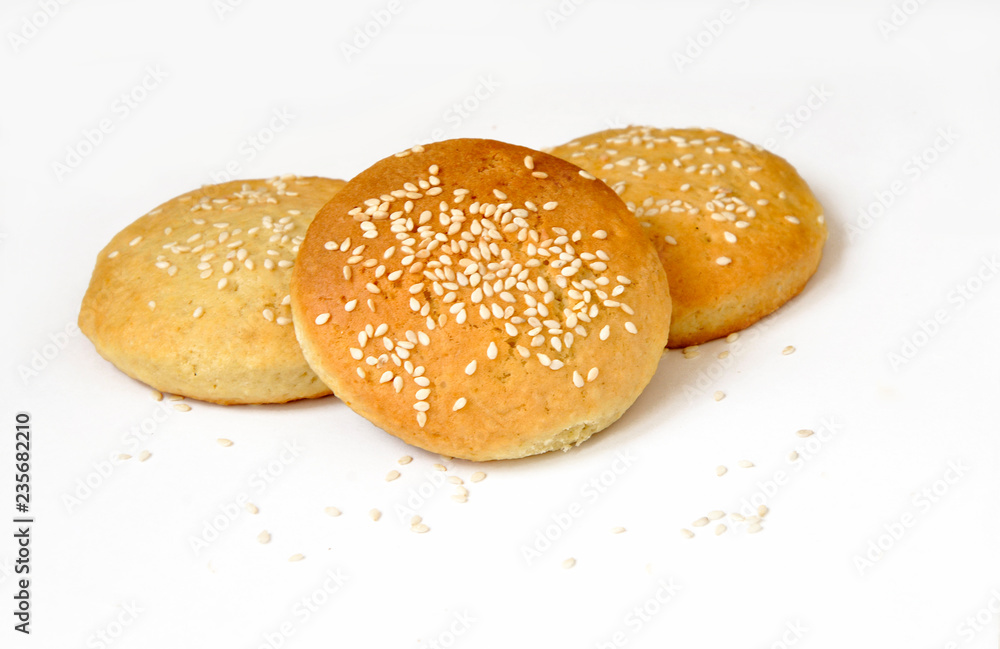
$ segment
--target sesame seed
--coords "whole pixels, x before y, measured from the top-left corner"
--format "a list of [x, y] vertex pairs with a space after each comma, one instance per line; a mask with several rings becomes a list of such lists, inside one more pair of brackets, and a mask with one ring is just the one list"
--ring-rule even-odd
[[558, 206], [558, 202], [554, 201], [551, 201], [546, 203], [542, 205], [543, 210], [550, 211], [556, 209]]
[[291, 562], [297, 562], [301, 561], [305, 558], [303, 554], [297, 553], [289, 557], [288, 561]]
[[473, 473], [470, 479], [472, 483], [476, 483], [480, 482], [486, 478], [486, 473], [480, 471], [476, 471], [478, 472]]
[[192, 315], [193, 318], [200, 318], [204, 313], [204, 308], [200, 306], [195, 309], [195, 310]]
[[724, 256], [720, 256], [722, 257], [719, 257], [715, 260], [718, 265], [723, 266], [729, 265], [732, 261], [730, 258]]
[[326, 514], [332, 517], [339, 517], [342, 513], [340, 509], [330, 506], [332, 507], [326, 507], [324, 510]]
[[385, 477], [385, 482], [389, 482], [393, 481], [397, 479], [401, 476], [400, 472], [396, 470], [390, 470]]
[[382, 514], [381, 514], [380, 510], [376, 509], [371, 509], [369, 513], [369, 515], [372, 520], [377, 522], [381, 517]]
[[154, 400], [159, 402], [163, 400], [163, 393], [155, 389], [151, 391], [151, 395]]
[[465, 369], [465, 373], [470, 376], [474, 374], [476, 370], [477, 366], [477, 361], [473, 360], [467, 365]]
[[487, 357], [492, 360], [497, 358], [498, 350], [497, 346], [495, 342], [490, 342], [490, 343], [487, 349]]
[[107, 256], [109, 259], [117, 257], [119, 254], [120, 253], [116, 250], [109, 253]]
[[151, 453], [147, 450], [142, 450], [139, 455], [138, 458], [140, 462], [144, 462], [150, 458], [151, 457]]
[[174, 409], [180, 412], [186, 412], [191, 410], [190, 406], [186, 404], [174, 404]]
[[579, 172], [579, 175], [586, 179], [590, 180], [594, 180], [597, 178], [584, 170], [581, 169]]
[[727, 529], [728, 529], [726, 525], [719, 523], [715, 528], [714, 532], [717, 537], [727, 531]]
[[571, 557], [566, 559], [562, 563], [562, 567], [565, 569], [572, 569], [576, 564], [576, 559]]
[[270, 542], [272, 536], [266, 530], [260, 532], [257, 537], [257, 541], [262, 544], [266, 544]]
[[782, 351], [783, 356], [784, 355], [789, 355], [795, 352], [796, 348], [793, 346], [786, 346]]
[[219, 438], [216, 440], [218, 444], [224, 447], [229, 447], [233, 445], [233, 443], [231, 440], [224, 438]]
[[689, 539], [694, 538], [695, 534], [691, 531], [683, 527], [680, 531], [681, 534], [684, 538]]
[[766, 505], [759, 505], [757, 511], [760, 518], [766, 517], [770, 510]]
[[714, 510], [707, 514], [707, 518], [712, 521], [720, 519], [725, 516], [725, 512], [718, 510]]
[[741, 468], [751, 468], [755, 466], [751, 461], [747, 460], [740, 460], [738, 464]]
[[467, 402], [466, 398], [462, 397], [455, 401], [454, 406], [453, 404], [452, 410], [455, 411], [461, 410], [465, 406]]
[[128, 245], [133, 247], [135, 246], [142, 241], [143, 237], [141, 235], [134, 238], [130, 241]]
[[599, 376], [599, 370], [596, 366], [590, 369], [586, 378], [587, 381], [590, 382], [594, 380]]
[[796, 434], [797, 434], [798, 437], [805, 438], [813, 435], [814, 431], [807, 429], [801, 429], [803, 430], [798, 430]]
[[493, 193], [497, 198], [501, 200], [505, 200], [507, 199], [507, 195], [503, 192], [497, 189], [493, 189]]
[[412, 457], [408, 455], [404, 455], [406, 456], [403, 456], [397, 460], [398, 464], [403, 465], [407, 465], [413, 461]]
[[716, 469], [716, 474], [720, 477], [724, 475], [728, 472], [728, 468], [722, 465], [719, 465]]
[[582, 376], [575, 370], [572, 375], [572, 379], [575, 386], [579, 388], [584, 388], [585, 382]]
[[610, 325], [606, 325], [600, 330], [599, 337], [601, 341], [607, 340], [610, 334]]
[[330, 317], [330, 313], [324, 313], [317, 316], [315, 320], [315, 325], [321, 325], [325, 324], [329, 321]]
[[381, 292], [377, 285], [376, 285], [372, 283], [367, 283], [366, 288], [370, 293], [377, 294]]
[[798, 224], [801, 222], [800, 221], [797, 217], [789, 215], [787, 215], [783, 218], [789, 222], [793, 224]]
[[751, 534], [755, 534], [763, 529], [760, 523], [755, 522], [748, 526], [746, 531]]
[[291, 318], [283, 316], [279, 316], [276, 320], [276, 324], [283, 326], [290, 324], [292, 322]]
[[254, 504], [249, 502], [244, 504], [244, 508], [249, 514], [255, 515], [259, 513], [259, 508]]
[[706, 517], [702, 517], [692, 522], [692, 527], [701, 527], [705, 526], [711, 521]]
[[411, 526], [411, 531], [418, 533], [427, 533], [430, 529], [426, 524], [422, 523], [418, 523], [418, 524]]
[[438, 471], [445, 472], [447, 471], [447, 467], [445, 465], [438, 463], [436, 463], [432, 465], [433, 469]]
[[524, 163], [525, 167], [529, 170], [534, 170], [534, 163], [533, 158], [530, 154], [524, 158]]
[[620, 534], [625, 532], [626, 528], [618, 526], [611, 529], [611, 533], [614, 534]]
[[714, 400], [718, 402], [724, 399], [725, 399], [726, 395], [724, 392], [720, 391], [715, 391], [713, 395]]
[[629, 333], [636, 334], [638, 333], [637, 327], [631, 321], [627, 321], [624, 326]]
[[794, 461], [798, 459], [799, 455], [796, 451], [792, 451], [789, 455], [788, 458], [790, 461]]
[[729, 334], [725, 339], [727, 343], [732, 343], [736, 341], [740, 336], [739, 332], [736, 332]]

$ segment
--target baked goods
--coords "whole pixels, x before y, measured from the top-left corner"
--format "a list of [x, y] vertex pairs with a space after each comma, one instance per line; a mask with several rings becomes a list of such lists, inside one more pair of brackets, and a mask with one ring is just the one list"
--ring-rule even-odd
[[799, 293], [818, 267], [827, 233], [822, 207], [793, 167], [784, 159], [729, 134], [713, 130], [633, 127], [601, 131], [552, 149], [553, 154], [570, 161], [605, 181], [623, 198], [655, 246], [669, 278], [673, 308], [669, 347], [682, 347], [708, 341], [745, 328], [770, 313]]
[[289, 278], [298, 247], [315, 212], [344, 185], [343, 181], [314, 177], [285, 176], [268, 180], [235, 181], [203, 187], [165, 202], [118, 233], [100, 254], [79, 315], [79, 327], [92, 340], [99, 353], [125, 373], [161, 391], [223, 404], [274, 403], [329, 394], [328, 389], [306, 365], [294, 336], [288, 293]]
[[630, 406], [654, 374], [668, 335], [670, 308], [666, 278], [652, 245], [620, 199], [605, 185], [563, 160], [526, 148], [489, 140], [463, 139], [418, 146], [382, 160], [350, 181], [318, 214], [309, 229], [293, 273], [291, 294], [296, 332], [310, 366], [357, 413], [405, 441], [431, 451], [472, 460], [515, 458], [576, 445], [615, 420]]

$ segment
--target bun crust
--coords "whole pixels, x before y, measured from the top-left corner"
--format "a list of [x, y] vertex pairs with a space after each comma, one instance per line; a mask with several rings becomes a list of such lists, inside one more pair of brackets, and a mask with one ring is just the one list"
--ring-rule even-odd
[[674, 308], [669, 347], [682, 347], [702, 343], [748, 327], [798, 294], [818, 267], [827, 233], [822, 207], [795, 169], [785, 159], [724, 132], [701, 129], [663, 129], [632, 127], [598, 132], [553, 149], [553, 154], [577, 164], [610, 185], [626, 203], [652, 241], [667, 272]]
[[286, 176], [267, 180], [236, 181], [203, 187], [165, 202], [121, 231], [100, 253], [79, 314], [79, 327], [93, 342], [99, 353], [128, 375], [162, 391], [220, 404], [277, 403], [329, 394], [329, 390], [308, 367], [295, 339], [288, 296], [288, 285], [298, 247], [315, 212], [345, 184], [340, 180]]
[[517, 458], [578, 444], [616, 420], [633, 403], [656, 370], [669, 328], [670, 302], [665, 275], [651, 244], [615, 192], [563, 160], [522, 147], [489, 140], [464, 139], [419, 146], [382, 160], [350, 181], [317, 215], [303, 244], [292, 280], [292, 303], [297, 337], [312, 368], [352, 409], [393, 435], [429, 451], [472, 460]]

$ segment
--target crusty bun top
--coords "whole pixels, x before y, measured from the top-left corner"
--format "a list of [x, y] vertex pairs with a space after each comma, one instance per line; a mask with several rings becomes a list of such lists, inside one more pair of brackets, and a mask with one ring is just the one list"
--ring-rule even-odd
[[709, 128], [661, 129], [646, 127], [629, 127], [593, 133], [552, 149], [553, 154], [579, 165], [606, 182], [622, 197], [658, 250], [669, 280], [674, 309], [669, 346], [678, 347], [700, 343], [745, 328], [799, 293], [818, 266], [827, 232], [822, 208], [804, 180], [785, 159], [735, 136]]
[[294, 336], [288, 293], [290, 276], [299, 245], [314, 214], [343, 185], [343, 181], [317, 177], [284, 176], [267, 180], [240, 180], [202, 187], [165, 202], [119, 232], [100, 254], [78, 318], [81, 330], [93, 341], [99, 353], [129, 375], [163, 391], [223, 404], [280, 402], [328, 394], [328, 390], [307, 366]]
[[351, 181], [317, 215], [302, 246], [291, 284], [296, 332], [309, 364], [347, 405], [387, 431], [421, 448], [457, 457], [480, 460], [520, 457], [576, 444], [615, 420], [633, 402], [655, 371], [669, 328], [670, 304], [665, 275], [653, 248], [616, 193], [572, 164], [538, 151], [490, 140], [462, 139], [415, 147], [380, 161]]

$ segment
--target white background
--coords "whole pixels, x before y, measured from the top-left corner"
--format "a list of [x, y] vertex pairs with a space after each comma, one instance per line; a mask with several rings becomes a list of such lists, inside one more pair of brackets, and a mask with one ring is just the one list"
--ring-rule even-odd
[[[1000, 432], [998, 425], [998, 210], [996, 198], [1000, 8], [990, 2], [719, 0], [709, 3], [408, 0], [352, 2], [245, 0], [225, 12], [214, 0], [68, 2], [46, 20], [38, 1], [5, 1], [0, 12], [0, 269], [3, 349], [0, 511], [12, 513], [13, 422], [18, 410], [33, 415], [32, 636], [13, 633], [13, 523], [0, 522], [1, 645], [40, 647], [610, 647], [845, 647], [997, 647], [1000, 621]], [[334, 398], [275, 407], [222, 407], [192, 402], [193, 411], [170, 413], [146, 435], [158, 407], [145, 389], [100, 358], [83, 335], [60, 335], [75, 319], [97, 253], [113, 234], [157, 203], [219, 177], [229, 164], [244, 178], [291, 172], [348, 178], [389, 153], [428, 139], [483, 135], [538, 148], [628, 123], [713, 126], [772, 147], [796, 165], [825, 206], [831, 233], [820, 270], [801, 296], [744, 334], [739, 348], [717, 340], [692, 361], [669, 352], [647, 391], [619, 423], [572, 452], [484, 466], [448, 461], [449, 475], [489, 474], [461, 506], [433, 482], [435, 456], [410, 448], [372, 427]], [[752, 536], [737, 525], [717, 538], [708, 526], [688, 541], [678, 531], [711, 510], [737, 511], [780, 474], [788, 479], [772, 493], [764, 531]], [[432, 494], [418, 509], [432, 531], [416, 535], [396, 509], [421, 487]], [[799, 428], [829, 431], [791, 465]], [[356, 51], [345, 51], [375, 15], [392, 19]], [[260, 507], [260, 514], [222, 515], [242, 493]], [[226, 528], [200, 552], [190, 542], [215, 521]], [[152, 451], [149, 461], [109, 464], [109, 456]], [[275, 110], [290, 115], [280, 133], [264, 133]], [[110, 132], [88, 149], [85, 133], [104, 121]], [[537, 558], [524, 558], [541, 534], [555, 540]], [[268, 546], [255, 541], [264, 528], [274, 537]], [[396, 483], [383, 480], [393, 467], [404, 473]], [[385, 513], [377, 524], [366, 513], [375, 506]], [[122, 93], [142, 98], [126, 109]], [[309, 612], [301, 598], [323, 601]]]

